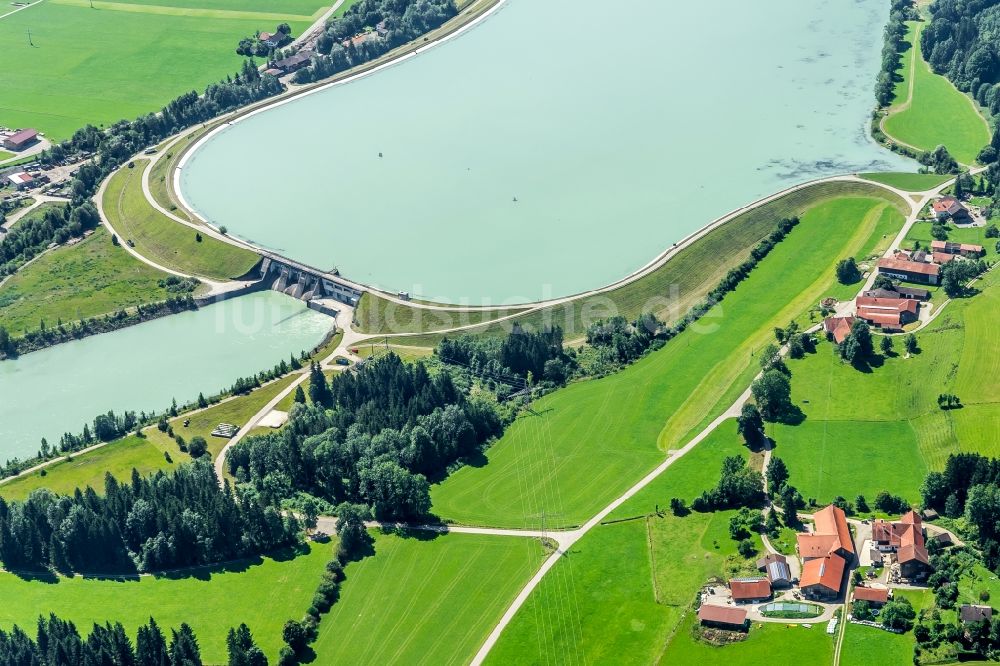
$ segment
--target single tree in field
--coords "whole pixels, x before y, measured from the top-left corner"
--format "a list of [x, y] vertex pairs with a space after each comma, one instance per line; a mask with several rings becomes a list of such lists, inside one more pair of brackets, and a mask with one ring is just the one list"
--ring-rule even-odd
[[369, 543], [370, 539], [365, 527], [365, 522], [371, 513], [367, 505], [346, 503], [341, 504], [336, 508], [337, 518], [336, 530], [339, 537], [341, 552], [349, 556], [356, 554], [360, 549]]
[[797, 514], [797, 506], [799, 499], [799, 492], [792, 486], [785, 484], [780, 493], [785, 525], [793, 526], [798, 524], [799, 520]]
[[882, 336], [880, 343], [880, 347], [881, 353], [885, 356], [891, 356], [893, 352], [893, 343], [891, 337], [887, 336]]
[[843, 284], [851, 284], [856, 282], [861, 279], [861, 273], [855, 261], [854, 257], [849, 257], [838, 262], [836, 269], [836, 275], [839, 282]]
[[301, 384], [296, 387], [293, 399], [295, 403], [304, 404], [306, 401], [306, 397], [301, 385]]
[[766, 476], [768, 483], [768, 489], [773, 494], [781, 492], [789, 477], [789, 472], [786, 465], [781, 458], [772, 455], [766, 470]]
[[764, 435], [764, 422], [759, 410], [752, 404], [748, 403], [743, 405], [740, 415], [737, 419], [738, 432], [743, 438], [745, 442], [748, 446], [752, 446], [760, 442]]
[[909, 334], [905, 339], [904, 345], [907, 353], [911, 354], [915, 354], [918, 350], [918, 344], [916, 336], [913, 334]]
[[775, 369], [765, 371], [762, 376], [753, 382], [751, 391], [755, 401], [764, 419], [771, 421], [777, 420], [791, 405], [790, 395], [791, 391], [790, 382], [785, 374]]
[[193, 458], [198, 458], [204, 455], [207, 451], [207, 443], [203, 436], [194, 436], [187, 446], [189, 455]]

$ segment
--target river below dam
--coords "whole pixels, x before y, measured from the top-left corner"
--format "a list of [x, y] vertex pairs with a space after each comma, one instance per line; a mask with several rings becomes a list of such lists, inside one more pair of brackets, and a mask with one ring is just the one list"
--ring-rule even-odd
[[207, 396], [229, 387], [238, 377], [251, 375], [316, 346], [333, 327], [333, 319], [306, 308], [305, 303], [275, 292], [260, 292], [113, 332], [66, 343], [0, 363], [0, 461], [33, 456], [38, 450], [42, 436], [54, 447], [65, 432], [77, 434], [100, 413], [132, 411], [164, 411], [174, 398], [180, 403], [196, 399], [200, 391]]
[[565, 0], [507, 0], [495, 14], [463, 34], [383, 71], [310, 94], [245, 118], [211, 135], [185, 162], [179, 175], [183, 196], [204, 218], [236, 235], [322, 269], [339, 268], [343, 275], [368, 284], [440, 301], [497, 304], [556, 297], [606, 285], [641, 267], [670, 245], [725, 213], [789, 186], [826, 175], [875, 169], [915, 171], [916, 164], [878, 147], [867, 134], [889, 3], [883, 0], [831, 3], [818, 0], [775, 0], [765, 3], [712, 0], [690, 3], [636, 0], [625, 7]]

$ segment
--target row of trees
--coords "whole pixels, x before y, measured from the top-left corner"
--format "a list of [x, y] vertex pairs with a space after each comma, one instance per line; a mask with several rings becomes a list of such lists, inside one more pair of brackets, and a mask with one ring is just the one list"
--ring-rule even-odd
[[17, 356], [58, 344], [91, 336], [114, 331], [175, 313], [197, 309], [197, 305], [190, 293], [171, 296], [162, 301], [138, 305], [135, 309], [130, 311], [125, 309], [99, 317], [93, 317], [66, 325], [59, 320], [54, 327], [47, 326], [45, 321], [40, 321], [38, 329], [23, 332], [21, 337], [15, 338], [5, 331], [0, 334], [0, 342], [5, 339], [9, 341], [7, 345], [0, 344], [0, 358]]
[[[152, 617], [146, 625], [139, 626], [134, 645], [121, 623], [99, 625], [95, 623], [86, 639], [81, 636], [74, 623], [50, 614], [48, 618], [39, 617], [34, 639], [16, 624], [10, 631], [0, 631], [0, 663], [21, 666], [45, 665], [50, 666], [96, 666], [103, 665], [126, 666], [202, 666], [199, 644], [194, 632], [188, 624], [182, 623], [178, 629], [170, 631], [170, 640]], [[228, 666], [267, 666], [267, 658], [256, 644], [248, 627], [242, 623], [238, 628], [230, 629], [227, 638]]]
[[470, 398], [457, 389], [446, 368], [432, 377], [423, 364], [405, 365], [396, 355], [390, 354], [368, 363], [357, 373], [342, 373], [328, 382], [317, 366], [311, 371], [309, 393], [312, 404], [295, 404], [289, 423], [282, 431], [247, 439], [234, 446], [226, 460], [230, 471], [241, 483], [249, 484], [266, 501], [278, 501], [305, 492], [333, 504], [348, 502], [369, 504], [380, 520], [403, 520], [423, 517], [430, 508], [428, 477], [440, 477], [457, 461], [478, 451], [482, 444], [501, 433], [503, 426], [495, 401], [481, 394]]
[[221, 562], [263, 553], [296, 542], [301, 527], [293, 516], [284, 516], [250, 490], [235, 492], [228, 485], [220, 487], [211, 464], [203, 460], [179, 467], [172, 475], [162, 472], [143, 478], [134, 469], [130, 483], [120, 483], [107, 473], [103, 497], [90, 487], [62, 497], [44, 488], [33, 491], [25, 501], [0, 502], [0, 558], [6, 568], [14, 570], [41, 570], [52, 568], [61, 572], [118, 572], [155, 571]]
[[907, 31], [905, 21], [917, 19], [912, 0], [892, 0], [889, 20], [884, 31], [884, 43], [882, 53], [881, 66], [875, 89], [877, 103], [881, 107], [887, 107], [892, 103], [894, 96], [894, 89], [898, 77], [896, 73], [900, 66], [902, 53], [905, 43], [904, 39]]
[[[331, 20], [324, 33], [317, 41], [317, 55], [310, 66], [297, 71], [294, 78], [295, 83], [307, 83], [331, 76], [379, 57], [393, 49], [414, 40], [439, 27], [458, 14], [454, 0], [362, 0], [349, 8], [342, 17]], [[355, 43], [351, 38], [366, 33], [368, 37]], [[382, 27], [383, 33], [373, 32], [378, 25]]]

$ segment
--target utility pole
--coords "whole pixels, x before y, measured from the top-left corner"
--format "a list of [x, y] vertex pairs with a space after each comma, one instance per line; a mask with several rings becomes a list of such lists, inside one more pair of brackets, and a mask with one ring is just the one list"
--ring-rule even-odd
[[27, 27], [27, 35], [29, 46], [34, 46], [31, 36], [30, 30], [30, 26], [28, 29]]

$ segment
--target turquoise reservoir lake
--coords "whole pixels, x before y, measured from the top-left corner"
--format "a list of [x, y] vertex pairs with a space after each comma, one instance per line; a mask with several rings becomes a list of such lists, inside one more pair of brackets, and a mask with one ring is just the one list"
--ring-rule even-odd
[[180, 174], [183, 196], [202, 216], [234, 234], [320, 268], [338, 267], [345, 276], [376, 286], [445, 301], [507, 303], [567, 295], [613, 282], [647, 263], [668, 246], [725, 213], [794, 184], [822, 176], [870, 169], [915, 170], [916, 165], [876, 146], [866, 133], [889, 5], [885, 0], [773, 0], [763, 3], [716, 0], [689, 3], [637, 0], [624, 7], [567, 0], [508, 0], [492, 17], [457, 37], [388, 69], [300, 98], [246, 118], [213, 135], [191, 155]]
[[98, 413], [131, 411], [163, 411], [175, 397], [179, 403], [195, 399], [200, 391], [210, 395], [230, 386], [235, 379], [271, 367], [290, 354], [313, 348], [333, 326], [333, 319], [306, 308], [302, 302], [275, 292], [261, 292], [110, 333], [52, 347], [14, 360], [0, 362], [0, 462], [14, 457], [25, 458], [37, 453], [42, 436], [55, 446], [64, 432], [79, 433]]

